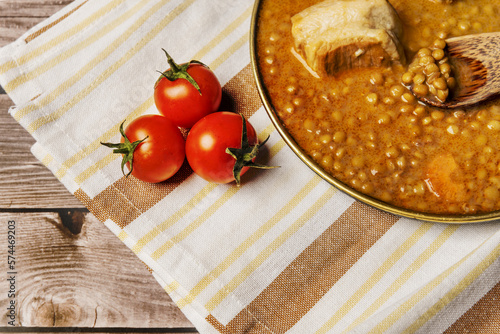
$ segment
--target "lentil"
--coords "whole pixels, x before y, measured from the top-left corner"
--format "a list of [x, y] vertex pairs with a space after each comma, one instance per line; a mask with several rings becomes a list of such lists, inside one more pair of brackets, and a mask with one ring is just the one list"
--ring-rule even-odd
[[[451, 76], [452, 70], [444, 51], [446, 44], [443, 40], [437, 39], [431, 46], [420, 49], [414, 59], [409, 66], [408, 72], [402, 75], [401, 82], [411, 88], [414, 94], [420, 97], [428, 98], [431, 100], [437, 100], [441, 102], [445, 102], [449, 95], [449, 89], [455, 88], [455, 79]], [[414, 73], [412, 82], [408, 83], [408, 79], [411, 74], [409, 73]]]
[[[336, 77], [314, 78], [289, 52], [293, 45], [290, 29], [290, 17], [321, 0], [262, 0], [261, 16], [257, 39], [258, 62], [268, 94], [283, 124], [300, 146], [331, 175], [359, 191], [396, 206], [425, 212], [455, 214], [482, 212], [500, 209], [500, 100], [493, 100], [485, 104], [454, 112], [418, 104], [409, 88], [416, 94], [432, 94], [435, 98], [446, 99], [457, 85], [446, 51], [445, 38], [471, 33], [500, 31], [500, 20], [496, 17], [500, 7], [498, 0], [460, 0], [452, 4], [421, 0], [389, 0], [403, 21], [405, 33], [400, 41], [410, 62], [405, 67], [397, 63], [388, 68], [361, 68], [342, 72]], [[427, 182], [435, 186], [431, 192]]]

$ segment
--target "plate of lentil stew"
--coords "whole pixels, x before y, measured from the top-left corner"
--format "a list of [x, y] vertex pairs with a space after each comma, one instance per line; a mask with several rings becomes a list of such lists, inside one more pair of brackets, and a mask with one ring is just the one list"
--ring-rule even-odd
[[395, 62], [389, 65], [348, 69], [335, 74], [318, 76], [297, 57], [290, 18], [322, 0], [256, 0], [250, 38], [252, 63], [258, 89], [267, 112], [284, 140], [306, 165], [334, 186], [364, 203], [397, 215], [434, 222], [465, 223], [488, 221], [500, 218], [500, 98], [479, 105], [458, 109], [442, 109], [419, 103], [410, 90], [410, 85], [418, 85], [417, 94], [431, 94], [440, 99], [445, 98], [456, 83], [448, 70], [438, 72], [439, 81], [435, 86], [429, 83], [429, 73], [410, 70], [421, 57], [435, 64], [432, 68], [439, 69], [446, 59], [441, 51], [445, 48], [441, 41], [452, 37], [478, 33], [500, 31], [500, 4], [495, 0], [457, 0], [452, 2], [435, 0], [388, 0], [402, 22], [402, 34], [400, 40], [407, 63]]

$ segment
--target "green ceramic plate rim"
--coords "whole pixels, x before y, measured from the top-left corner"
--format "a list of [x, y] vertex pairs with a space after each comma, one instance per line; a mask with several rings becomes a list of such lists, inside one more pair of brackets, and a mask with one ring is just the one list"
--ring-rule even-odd
[[314, 161], [306, 154], [284, 127], [279, 118], [269, 98], [258, 67], [256, 48], [256, 42], [258, 25], [258, 21], [261, 0], [255, 0], [251, 21], [250, 36], [250, 53], [252, 69], [258, 92], [265, 109], [273, 124], [285, 142], [302, 161], [317, 174], [332, 185], [355, 199], [373, 207], [398, 216], [425, 221], [442, 223], [455, 224], [476, 223], [492, 221], [500, 218], [500, 211], [495, 211], [481, 214], [465, 215], [444, 215], [425, 213], [404, 209], [378, 200], [357, 191], [341, 182], [327, 173]]

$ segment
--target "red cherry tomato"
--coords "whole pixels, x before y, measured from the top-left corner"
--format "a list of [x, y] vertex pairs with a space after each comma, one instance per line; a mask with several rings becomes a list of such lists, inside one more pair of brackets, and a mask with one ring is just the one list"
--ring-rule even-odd
[[122, 143], [118, 144], [102, 143], [109, 147], [115, 148], [114, 152], [123, 154], [122, 171], [126, 164], [132, 175], [141, 180], [146, 182], [155, 183], [163, 181], [171, 177], [179, 170], [183, 163], [185, 158], [185, 141], [183, 136], [179, 129], [171, 121], [164, 117], [159, 115], [145, 115], [134, 119], [123, 131], [123, 123], [120, 129], [122, 136]]
[[170, 65], [170, 69], [162, 74], [155, 85], [154, 94], [154, 98], [155, 104], [160, 113], [171, 120], [175, 125], [185, 128], [190, 128], [199, 120], [210, 113], [217, 111], [221, 102], [222, 91], [220, 83], [214, 73], [206, 66], [201, 63], [194, 61], [181, 65], [177, 65], [164, 49]]
[[[255, 130], [252, 125], [244, 120], [243, 116], [235, 113], [227, 112], [216, 112], [206, 116], [195, 124], [191, 129], [186, 140], [186, 156], [189, 163], [194, 172], [206, 180], [211, 182], [220, 183], [227, 183], [236, 180], [239, 185], [239, 176], [244, 174], [250, 167], [267, 168], [253, 163], [258, 152], [258, 148], [265, 143], [259, 145], [257, 136]], [[240, 164], [240, 170], [235, 170], [236, 164]], [[234, 155], [230, 154], [227, 150], [228, 148], [233, 151]], [[244, 124], [246, 128], [246, 135], [243, 135]]]

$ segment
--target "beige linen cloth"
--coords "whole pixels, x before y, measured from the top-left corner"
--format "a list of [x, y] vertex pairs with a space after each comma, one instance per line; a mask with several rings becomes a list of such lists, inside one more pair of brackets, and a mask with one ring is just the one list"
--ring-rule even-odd
[[[470, 225], [436, 224], [396, 217], [361, 204], [329, 185], [305, 166], [284, 143], [266, 115], [256, 91], [250, 66], [249, 33], [253, 0], [76, 0], [66, 8], [27, 32], [18, 40], [0, 50], [0, 83], [15, 103], [10, 114], [37, 140], [32, 151], [74, 195], [149, 267], [157, 280], [201, 333], [459, 333], [500, 333], [500, 225], [496, 222]], [[249, 172], [243, 177], [243, 187], [207, 183], [184, 166], [175, 177], [161, 184], [147, 184], [120, 174], [120, 158], [101, 145], [100, 141], [119, 141], [119, 124], [145, 113], [156, 113], [152, 95], [157, 71], [168, 68], [162, 47], [179, 62], [200, 59], [214, 70], [224, 88], [223, 109], [245, 113], [263, 140], [270, 134], [264, 155], [269, 164], [283, 166], [279, 169]]]

